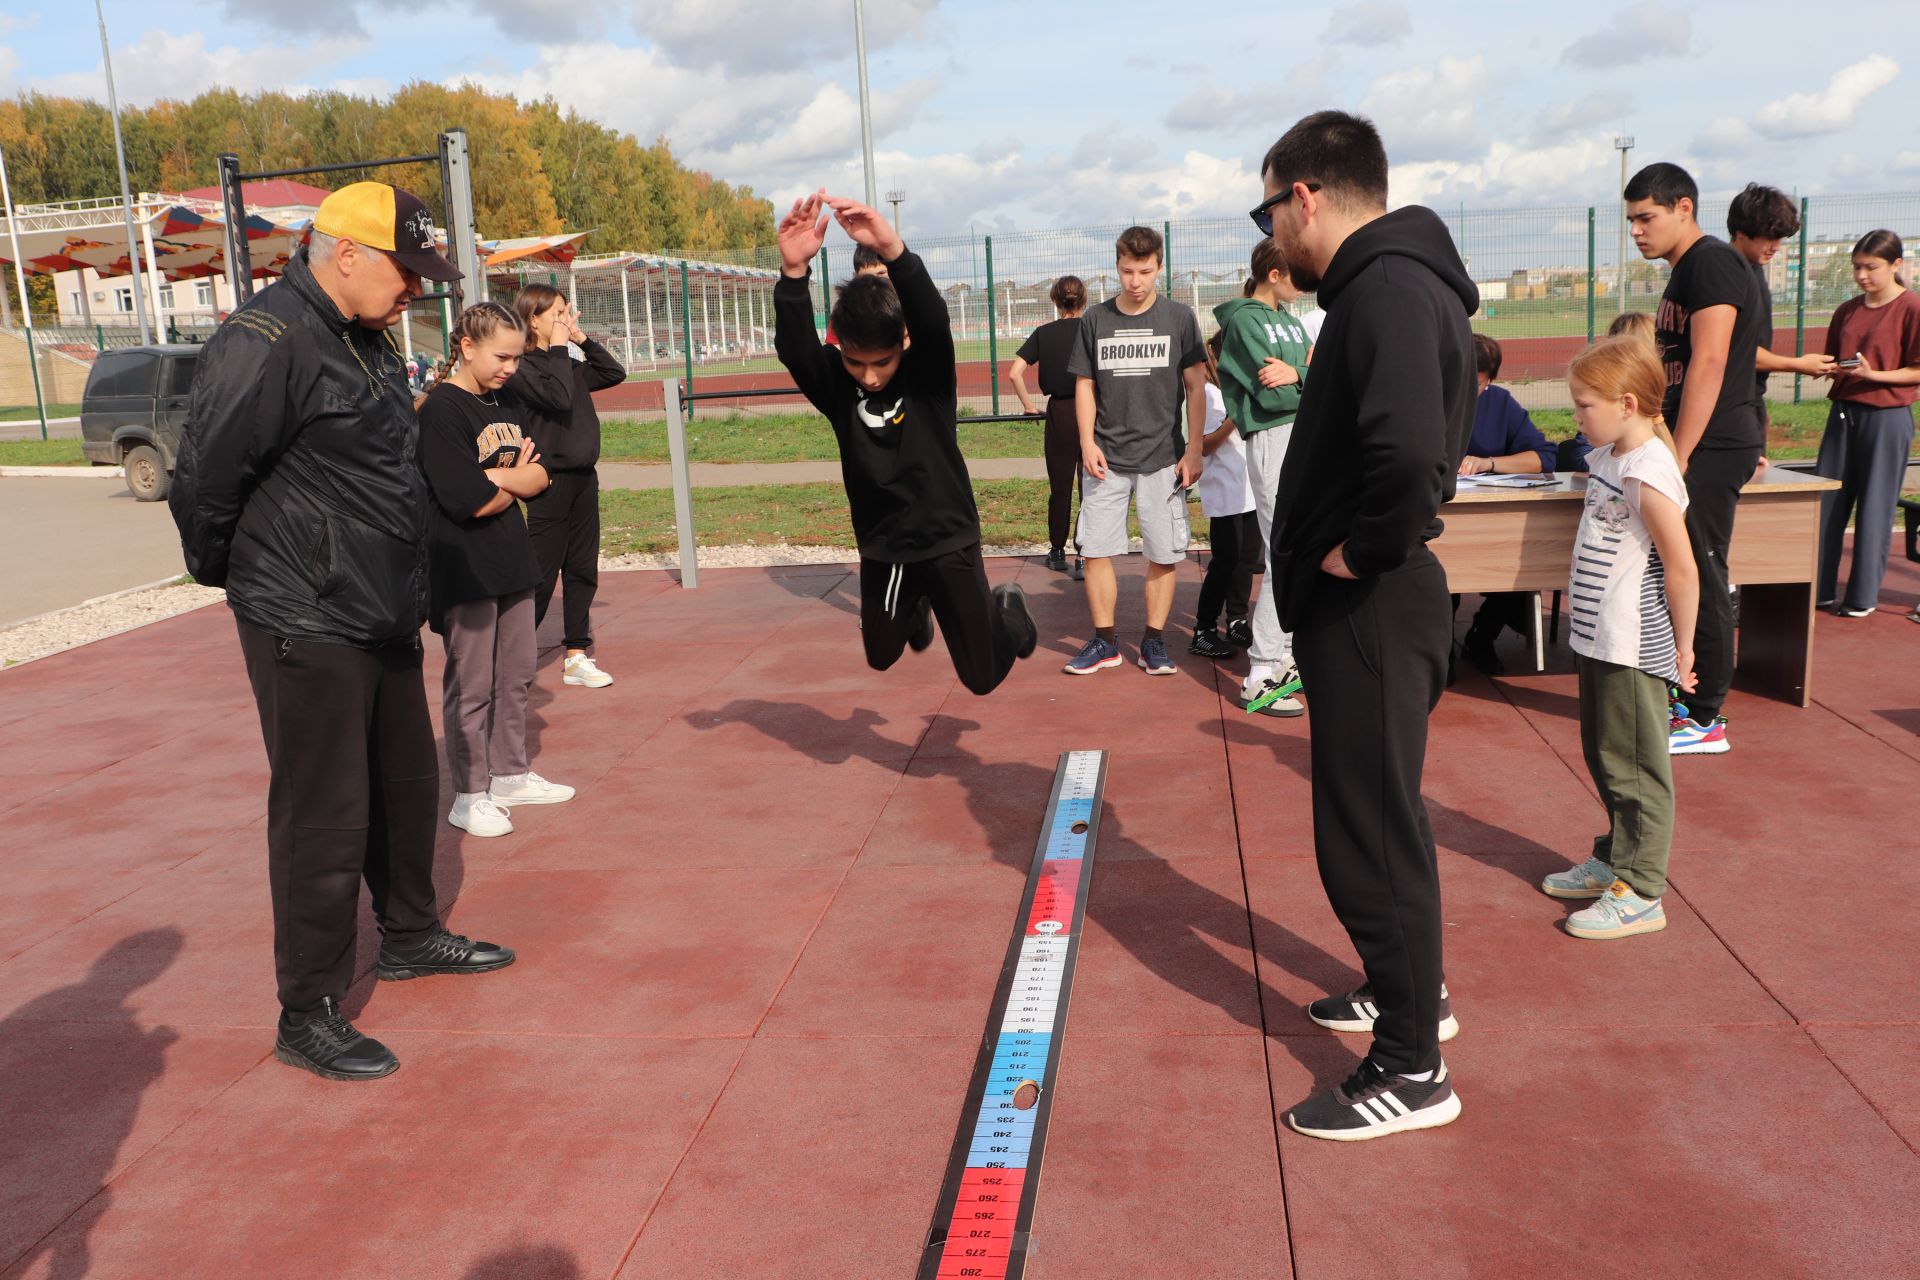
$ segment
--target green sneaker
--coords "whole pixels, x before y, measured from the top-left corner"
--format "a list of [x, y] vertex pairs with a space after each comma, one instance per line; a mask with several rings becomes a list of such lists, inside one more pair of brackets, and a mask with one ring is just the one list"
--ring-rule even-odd
[[1547, 875], [1541, 883], [1541, 888], [1547, 895], [1563, 899], [1595, 899], [1605, 893], [1615, 880], [1613, 867], [1596, 856], [1590, 856], [1584, 862], [1567, 870]]

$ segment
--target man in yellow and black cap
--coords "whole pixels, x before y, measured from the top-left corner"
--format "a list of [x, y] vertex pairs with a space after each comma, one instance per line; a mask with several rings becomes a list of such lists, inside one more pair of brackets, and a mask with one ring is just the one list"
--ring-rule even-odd
[[331, 194], [317, 211], [309, 241], [289, 262], [283, 278], [239, 307], [207, 344], [193, 384], [170, 502], [189, 569], [200, 583], [226, 587], [259, 712], [270, 768], [268, 848], [280, 1017], [276, 1057], [329, 1079], [375, 1080], [399, 1067], [391, 1051], [354, 1030], [339, 1008], [353, 978], [360, 881], [367, 883], [382, 936], [377, 973], [381, 979], [489, 971], [513, 963], [513, 951], [449, 933], [439, 919], [432, 878], [438, 807], [438, 761], [424, 693], [419, 632], [427, 611], [427, 495], [416, 457], [418, 430], [403, 358], [386, 334], [421, 292], [421, 280], [456, 281], [460, 272], [436, 250], [432, 217], [416, 196], [385, 184], [363, 181]]

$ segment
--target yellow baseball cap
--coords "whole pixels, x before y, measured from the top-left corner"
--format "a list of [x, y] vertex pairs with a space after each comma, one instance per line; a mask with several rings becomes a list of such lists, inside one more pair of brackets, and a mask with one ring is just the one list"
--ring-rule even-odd
[[461, 279], [461, 271], [437, 251], [432, 216], [420, 199], [409, 192], [384, 183], [366, 181], [349, 185], [328, 195], [316, 212], [312, 229], [325, 235], [346, 238], [367, 247], [381, 250], [424, 278], [447, 283]]

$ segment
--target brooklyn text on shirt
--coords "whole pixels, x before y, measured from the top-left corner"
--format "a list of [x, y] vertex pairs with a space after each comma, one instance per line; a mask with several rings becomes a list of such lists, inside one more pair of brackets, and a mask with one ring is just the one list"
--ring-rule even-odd
[[1144, 376], [1171, 365], [1171, 336], [1157, 333], [1150, 329], [1115, 330], [1111, 336], [1099, 339], [1097, 344], [1098, 366], [1100, 370], [1119, 376]]

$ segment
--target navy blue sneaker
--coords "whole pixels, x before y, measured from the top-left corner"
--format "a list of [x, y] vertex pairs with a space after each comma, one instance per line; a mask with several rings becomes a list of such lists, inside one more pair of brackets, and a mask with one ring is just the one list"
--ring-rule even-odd
[[1142, 640], [1138, 661], [1140, 667], [1150, 675], [1174, 675], [1177, 670], [1162, 637], [1153, 637]]
[[1084, 676], [1093, 674], [1100, 670], [1121, 664], [1122, 659], [1116, 645], [1097, 636], [1090, 639], [1078, 654], [1063, 667], [1065, 673]]

